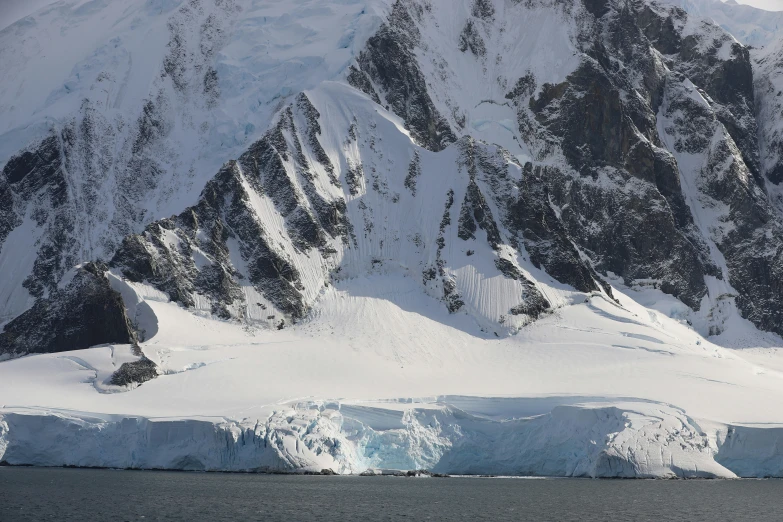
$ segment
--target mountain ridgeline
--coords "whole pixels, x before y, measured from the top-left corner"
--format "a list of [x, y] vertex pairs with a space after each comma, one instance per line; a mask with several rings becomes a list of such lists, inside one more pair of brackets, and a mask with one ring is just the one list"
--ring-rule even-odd
[[377, 3], [383, 15], [359, 51], [333, 80], [279, 98], [268, 129], [204, 183], [199, 197], [163, 219], [147, 201], [172, 198], [188, 168], [176, 162], [171, 135], [189, 106], [221, 111], [221, 68], [214, 65], [233, 25], [242, 19], [241, 2], [190, 0], [170, 14], [171, 41], [150, 92], [132, 124], [107, 120], [90, 100], [30, 146], [6, 159], [0, 178], [0, 327], [0, 354], [49, 352], [144, 340], [139, 307], [127, 300], [166, 299], [200, 314], [281, 329], [308, 319], [325, 287], [372, 274], [401, 273], [419, 282], [423, 293], [475, 324], [490, 337], [512, 335], [542, 315], [598, 292], [612, 298], [612, 285], [661, 290], [691, 309], [686, 318], [704, 334], [719, 334], [735, 312], [763, 330], [783, 334], [783, 207], [780, 196], [783, 168], [780, 89], [783, 62], [773, 49], [759, 57], [724, 30], [677, 7], [645, 0], [400, 0]]

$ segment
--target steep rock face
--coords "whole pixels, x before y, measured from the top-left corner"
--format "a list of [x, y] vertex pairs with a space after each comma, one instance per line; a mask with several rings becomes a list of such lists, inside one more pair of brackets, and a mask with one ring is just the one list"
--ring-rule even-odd
[[106, 266], [94, 263], [89, 263], [76, 269], [70, 282], [62, 288], [55, 289], [48, 297], [37, 301], [34, 306], [7, 324], [0, 336], [0, 354], [19, 355], [27, 353], [46, 353], [85, 348], [103, 343], [117, 343], [126, 344], [135, 342], [135, 336], [127, 316], [120, 294], [112, 289], [105, 274]]
[[[221, 93], [234, 86], [222, 83], [216, 61], [241, 6], [231, 2], [193, 0], [180, 5], [167, 21], [168, 49], [148, 95], [133, 120], [111, 113], [99, 89], [84, 100], [76, 115], [6, 163], [0, 181], [0, 267], [15, 274], [0, 284], [0, 321], [6, 321], [56, 295], [66, 270], [86, 260], [109, 259], [114, 275], [156, 289], [188, 309], [279, 328], [308, 317], [324, 286], [373, 273], [401, 272], [420, 282], [422, 291], [443, 303], [450, 313], [471, 316], [487, 334], [508, 335], [551, 309], [571, 303], [575, 293], [612, 292], [604, 277], [620, 277], [627, 286], [651, 285], [675, 296], [720, 327], [712, 309], [735, 295], [738, 309], [761, 328], [782, 332], [783, 320], [775, 309], [780, 278], [778, 192], [765, 186], [777, 181], [777, 128], [769, 123], [778, 110], [773, 53], [753, 71], [749, 50], [723, 30], [671, 6], [649, 1], [475, 0], [459, 3], [400, 0], [377, 6], [384, 15], [364, 37], [361, 48], [330, 81], [303, 92], [283, 88], [255, 109], [272, 117], [261, 136], [251, 125], [243, 130], [248, 142], [207, 181], [192, 178], [195, 156], [178, 154], [177, 143], [207, 143], [212, 135], [210, 115], [222, 109]], [[111, 85], [109, 76], [100, 76], [94, 85]]]
[[[545, 203], [526, 195], [527, 208], [538, 206], [539, 210], [516, 209], [523, 216], [543, 213], [542, 205], [552, 206], [553, 216], [546, 235], [558, 238], [554, 248], [533, 233], [529, 234], [536, 266], [557, 266], [558, 277], [584, 290], [593, 289], [596, 282], [575, 249], [574, 241], [599, 271], [616, 273], [628, 281], [653, 281], [667, 292], [675, 294], [696, 310], [707, 291], [704, 276], [719, 273], [696, 229], [680, 189], [676, 163], [657, 138], [655, 114], [667, 65], [650, 45], [641, 24], [653, 16], [660, 27], [666, 19], [642, 3], [631, 7], [612, 3], [561, 6], [545, 2], [532, 2], [504, 8], [503, 17], [484, 9], [474, 1], [457, 36], [457, 49], [463, 53], [459, 66], [482, 70], [490, 81], [489, 67], [502, 71], [504, 54], [490, 55], [504, 39], [504, 16], [508, 19], [525, 14], [528, 18], [551, 14], [572, 28], [568, 37], [579, 58], [572, 74], [564, 67], [564, 82], [553, 84], [540, 81], [536, 74], [546, 77], [546, 69], [533, 61], [525, 74], [518, 77], [513, 88], [505, 87], [503, 100], [483, 99], [479, 105], [491, 103], [501, 111], [516, 110], [519, 133], [512, 147], [552, 166], [536, 165], [536, 172], [547, 174], [535, 177], [545, 187], [536, 187], [537, 194], [550, 200]], [[449, 66], [448, 50], [428, 39], [425, 43], [435, 69], [422, 65], [422, 70], [429, 70], [426, 88], [451, 117], [455, 133], [468, 132], [463, 111]], [[433, 25], [438, 28], [438, 6], [408, 2], [405, 10], [422, 14], [411, 18], [419, 33], [429, 35]], [[683, 28], [668, 22], [676, 46], [681, 44]], [[507, 76], [500, 74], [488, 87], [492, 90], [509, 85]], [[700, 34], [688, 40], [693, 48], [708, 36]], [[713, 57], [689, 56], [690, 62], [717, 60]]]
[[[301, 317], [305, 310], [300, 292], [302, 286], [299, 273], [289, 260], [272, 245], [250, 202], [251, 196], [246, 187], [249, 183], [236, 162], [230, 162], [205, 188], [198, 205], [188, 209], [178, 216], [149, 225], [143, 234], [127, 237], [109, 265], [121, 270], [125, 277], [134, 282], [145, 282], [168, 294], [171, 299], [192, 309], [201, 295], [209, 300], [211, 313], [223, 318], [243, 315], [244, 296], [235, 279], [248, 279], [278, 308], [294, 317]], [[247, 264], [247, 273], [240, 273], [230, 264], [229, 243], [232, 239]]]
[[[767, 179], [778, 187], [783, 180], [783, 126], [780, 119], [783, 114], [783, 43], [779, 42], [763, 50], [755, 51], [756, 57], [754, 80], [756, 107], [759, 124], [759, 144], [762, 170]], [[776, 205], [781, 209], [780, 190], [775, 190], [770, 193], [775, 199]]]
[[[198, 203], [178, 216], [151, 224], [143, 234], [126, 237], [110, 264], [132, 281], [149, 283], [167, 294], [173, 300], [191, 308], [205, 297], [211, 312], [223, 318], [246, 317], [249, 298], [238, 283], [243, 281], [260, 294], [251, 304], [256, 310], [257, 317], [279, 326], [285, 323], [285, 318], [300, 319], [306, 312], [316, 288], [305, 290], [300, 271], [292, 258], [314, 256], [325, 265], [317, 269], [323, 282], [330, 257], [337, 252], [329, 242], [347, 245], [354, 239], [353, 227], [346, 217], [346, 200], [319, 191], [318, 182], [329, 183], [333, 192], [340, 184], [334, 174], [334, 167], [319, 142], [318, 112], [306, 96], [301, 93], [295, 105], [284, 108], [277, 124], [236, 161], [229, 162], [205, 188]], [[284, 317], [276, 317], [275, 310], [281, 311]], [[295, 117], [301, 124], [299, 133]], [[282, 242], [275, 237], [283, 235]]]
[[[198, 203], [177, 216], [150, 224], [141, 235], [128, 235], [109, 264], [131, 282], [150, 284], [187, 308], [206, 310], [220, 317], [260, 322], [281, 328], [306, 316], [324, 284], [369, 272], [420, 269], [423, 291], [442, 301], [452, 313], [471, 314], [481, 325], [501, 331], [514, 330], [552, 307], [538, 289], [533, 277], [520, 269], [515, 235], [500, 226], [509, 222], [509, 205], [516, 200], [519, 169], [502, 150], [466, 138], [438, 154], [417, 147], [390, 121], [363, 121], [372, 105], [335, 84], [333, 92], [314, 92], [318, 101], [333, 112], [335, 101], [344, 104], [346, 128], [343, 135], [322, 135], [321, 112], [307, 94], [299, 95], [295, 103], [282, 109], [275, 126], [236, 161], [229, 162], [205, 188]], [[490, 274], [461, 273], [470, 257], [493, 260], [493, 272], [503, 276], [491, 285], [500, 285], [509, 296], [498, 300], [493, 311], [480, 309], [482, 279]], [[329, 156], [320, 140], [326, 138], [326, 144], [341, 143], [340, 157]], [[410, 164], [400, 164], [385, 156], [395, 150], [412, 158]], [[416, 212], [437, 214], [440, 207], [440, 219], [416, 220]], [[437, 174], [445, 167], [458, 173], [452, 181]], [[432, 199], [446, 198], [442, 206], [432, 204]], [[335, 177], [342, 165], [343, 176]]]
[[[55, 136], [49, 168], [64, 179], [63, 216], [48, 218], [67, 228], [58, 236], [61, 246], [51, 248], [53, 261], [36, 263], [48, 269], [29, 278], [39, 289], [21, 298], [8, 317], [48, 295], [67, 268], [84, 258], [111, 258], [111, 267], [132, 282], [150, 284], [186, 307], [208, 311], [220, 317], [248, 319], [279, 327], [304, 317], [325, 282], [401, 265], [422, 279], [423, 290], [446, 305], [451, 312], [476, 315], [484, 327], [510, 332], [551, 308], [526, 268], [527, 256], [515, 238], [519, 233], [503, 230], [509, 201], [514, 200], [519, 168], [513, 159], [487, 149], [497, 164], [490, 169], [472, 167], [446, 146], [457, 138], [426, 88], [426, 68], [419, 60], [430, 44], [420, 30], [433, 20], [432, 6], [412, 1], [395, 2], [385, 23], [368, 41], [347, 79], [401, 116], [414, 140], [432, 151], [444, 151], [444, 157], [420, 159], [426, 151], [411, 146], [393, 123], [393, 141], [406, 141], [400, 156], [383, 142], [390, 132], [378, 132], [368, 110], [337, 129], [330, 121], [322, 130], [318, 106], [302, 94], [278, 113], [274, 127], [234, 163], [230, 161], [204, 189], [198, 204], [171, 218], [146, 224], [165, 207], [149, 200], [163, 201], [184, 182], [173, 144], [183, 128], [203, 132], [204, 123], [179, 121], [183, 104], [215, 108], [219, 94], [218, 72], [210, 66], [235, 7], [232, 3], [192, 1], [179, 7], [167, 23], [170, 40], [160, 74], [134, 125], [105, 117], [99, 98], [87, 98], [74, 122]], [[393, 222], [412, 208], [426, 209], [431, 205], [439, 209], [434, 223], [409, 223], [397, 229]], [[474, 2], [469, 9], [481, 32], [496, 20], [492, 2]], [[486, 311], [482, 294], [500, 290], [507, 294]], [[7, 228], [18, 230], [23, 212], [15, 207]], [[468, 261], [488, 260], [489, 271], [472, 272]], [[410, 156], [404, 178], [393, 158]], [[443, 183], [442, 171], [458, 171], [457, 179]], [[51, 243], [49, 235], [41, 234], [35, 246]], [[15, 198], [25, 205], [34, 197], [28, 194]], [[502, 175], [516, 179], [498, 185]], [[449, 117], [461, 119], [456, 106]], [[473, 231], [459, 234], [460, 225]], [[26, 158], [44, 155], [30, 151]], [[3, 198], [17, 197], [5, 190]]]
[[736, 297], [736, 304], [745, 317], [765, 329], [781, 332], [781, 313], [777, 304], [781, 298], [781, 282], [783, 277], [782, 240], [783, 226], [764, 192], [757, 184], [738, 147], [718, 116], [711, 96], [677, 73], [668, 78], [659, 120], [662, 137], [675, 153], [685, 185], [690, 193], [689, 202], [704, 234], [717, 248], [714, 257], [720, 260], [725, 275], [733, 288], [724, 288], [723, 300]]
[[[48, 136], [8, 159], [0, 176], [0, 222], [0, 271], [15, 273], [15, 280], [0, 286], [0, 321], [11, 319], [54, 291], [58, 282], [70, 268], [85, 261], [110, 258], [125, 235], [141, 231], [159, 212], [192, 190], [195, 162], [191, 153], [205, 137], [210, 125], [199, 112], [213, 108], [218, 98], [213, 65], [215, 52], [224, 42], [228, 24], [235, 13], [235, 2], [214, 2], [195, 0], [183, 3], [171, 16], [167, 25], [168, 51], [144, 98], [126, 110], [120, 110], [134, 63], [117, 38], [75, 66], [65, 86], [51, 94], [47, 104], [65, 103], [72, 83], [82, 81], [89, 84], [76, 112], [47, 124]], [[7, 239], [14, 229], [26, 238]]]
[[[157, 114], [152, 102], [145, 106], [144, 115], [139, 122], [133, 157], [127, 165], [122, 166], [122, 155], [116, 156], [117, 130], [86, 100], [78, 117], [59, 132], [9, 160], [3, 170], [6, 181], [6, 190], [16, 202], [8, 221], [18, 226], [31, 217], [34, 221], [39, 235], [35, 244], [37, 251], [31, 270], [22, 284], [32, 298], [40, 298], [51, 292], [68, 269], [83, 260], [104, 257], [114, 250], [116, 239], [134, 230], [144, 219], [144, 198], [155, 197], [156, 180], [161, 170], [156, 160], [144, 161], [144, 149], [155, 141], [159, 143], [165, 138], [160, 129], [162, 122], [150, 120]], [[12, 313], [24, 308], [24, 302], [7, 311]], [[114, 199], [108, 201], [103, 198], [108, 191], [113, 192]], [[8, 245], [5, 259], [14, 257]]]
[[427, 90], [425, 78], [421, 71], [414, 52], [421, 44], [421, 37], [415, 19], [420, 19], [430, 6], [413, 1], [396, 0], [388, 19], [376, 34], [369, 39], [365, 49], [358, 58], [359, 69], [354, 69], [348, 78], [352, 85], [364, 91], [376, 100], [384, 103], [372, 85], [377, 85], [390, 109], [402, 117], [417, 142], [430, 150], [439, 151], [456, 139], [448, 123], [435, 108]]
[[[780, 238], [781, 220], [778, 191], [765, 180], [777, 183], [776, 128], [780, 113], [776, 108], [774, 50], [759, 62], [755, 77], [749, 51], [730, 36], [705, 22], [697, 22], [681, 11], [652, 4], [652, 9], [665, 16], [669, 25], [682, 27], [680, 42], [675, 38], [668, 52], [674, 60], [671, 68], [685, 76], [667, 76], [664, 104], [658, 117], [661, 136], [677, 159], [687, 198], [703, 237], [715, 245], [712, 257], [731, 286], [710, 298], [717, 301], [730, 300], [736, 295], [736, 305], [744, 316], [762, 328], [780, 333], [783, 329], [776, 304], [781, 281]], [[713, 329], [716, 333], [723, 328], [718, 320]]]
[[[37, 148], [22, 153], [10, 159], [5, 166], [0, 177], [0, 245], [6, 245], [3, 250], [4, 270], [22, 280], [8, 281], [3, 286], [6, 305], [0, 315], [0, 321], [8, 320], [26, 308], [33, 297], [42, 297], [44, 292], [54, 288], [65, 270], [79, 261], [67, 251], [69, 233], [72, 229], [74, 217], [68, 205], [68, 184], [62, 166], [62, 151], [59, 136], [51, 136], [43, 141]], [[12, 252], [10, 243], [14, 242], [20, 250], [25, 247], [20, 238], [9, 238], [16, 228], [32, 236], [32, 241], [42, 238], [37, 254], [33, 258], [33, 266], [22, 266], [24, 252]]]
[[754, 102], [753, 73], [749, 50], [724, 30], [710, 22], [687, 14], [684, 10], [654, 2], [637, 7], [640, 26], [657, 50], [664, 55], [664, 60], [670, 68], [682, 73], [708, 93], [712, 99], [717, 117], [731, 135], [742, 154], [743, 160], [757, 180], [761, 181]]
[[581, 64], [564, 82], [556, 85], [544, 84], [537, 96], [530, 96], [530, 89], [510, 96], [516, 106], [520, 132], [533, 147], [539, 159], [551, 162], [561, 156], [567, 165], [536, 167], [534, 181], [545, 186], [538, 189], [556, 209], [568, 233], [601, 272], [611, 272], [620, 276], [629, 284], [639, 281], [652, 281], [663, 290], [678, 297], [694, 309], [699, 309], [701, 298], [708, 292], [703, 276], [716, 274], [717, 270], [695, 228], [681, 191], [676, 163], [656, 135], [654, 107], [659, 101], [666, 67], [647, 41], [639, 25], [637, 13], [624, 5], [616, 8], [610, 2], [588, 36], [582, 38], [584, 53]]
[[[543, 166], [541, 178], [568, 231], [599, 270], [619, 274], [629, 283], [653, 284], [698, 310], [709, 293], [707, 315], [720, 324], [712, 309], [738, 291], [737, 305], [744, 316], [766, 330], [782, 331], [773, 301], [778, 283], [777, 239], [780, 218], [769, 205], [760, 166], [754, 105], [753, 77], [748, 50], [716, 26], [689, 17], [684, 11], [652, 3], [637, 2], [590, 10], [597, 20], [590, 38], [581, 38], [585, 55], [579, 67], [562, 84], [542, 86], [537, 96], [525, 77], [509, 95], [517, 106], [520, 131], [541, 158], [550, 162], [562, 153], [569, 167], [579, 172], [579, 177], [568, 174], [569, 168]], [[661, 141], [656, 129], [667, 117], [656, 113], [664, 98], [664, 88], [671, 80], [669, 70], [677, 71], [699, 86], [709, 105], [709, 117], [679, 117], [680, 126]], [[693, 201], [712, 201], [705, 206], [714, 209], [726, 205], [725, 232], [706, 230], [703, 206]], [[707, 155], [700, 176], [711, 181], [691, 184], [688, 173], [696, 167], [682, 151], [695, 148]], [[707, 292], [710, 277], [724, 281], [724, 290]], [[724, 138], [714, 138], [718, 124]]]
[[10, 159], [3, 169], [3, 176], [0, 180], [2, 184], [2, 197], [3, 204], [0, 210], [2, 217], [0, 232], [0, 240], [4, 241], [15, 227], [19, 225], [18, 217], [15, 211], [15, 204], [34, 199], [41, 200], [48, 199], [51, 206], [56, 207], [62, 204], [65, 194], [65, 184], [60, 167], [60, 151], [56, 137], [50, 137], [42, 142], [39, 148], [34, 151], [26, 151]]
[[[552, 177], [545, 167], [538, 166], [534, 168], [530, 161], [524, 166], [522, 179], [519, 188], [519, 198], [515, 201], [511, 201], [508, 214], [511, 228], [520, 232], [524, 240], [524, 245], [534, 265], [543, 269], [558, 280], [568, 284], [581, 291], [588, 292], [600, 290], [597, 283], [601, 281], [588, 262], [582, 259], [560, 218], [562, 213], [551, 203], [549, 190], [543, 179]], [[604, 289], [611, 294], [606, 285]]]

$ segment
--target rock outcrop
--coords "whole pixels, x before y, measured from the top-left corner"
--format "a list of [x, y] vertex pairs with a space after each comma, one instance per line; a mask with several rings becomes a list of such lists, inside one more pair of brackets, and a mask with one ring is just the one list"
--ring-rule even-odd
[[20, 355], [30, 353], [47, 353], [87, 348], [98, 344], [109, 343], [129, 344], [136, 340], [120, 294], [112, 289], [105, 273], [108, 267], [95, 263], [88, 263], [74, 270], [71, 281], [61, 288], [57, 288], [45, 298], [39, 299], [33, 307], [5, 325], [0, 337], [0, 354]]
[[[230, 2], [183, 6], [170, 19], [171, 41], [154, 89], [131, 126], [108, 119], [92, 97], [85, 100], [76, 116], [6, 162], [0, 179], [0, 260], [5, 266], [32, 265], [23, 278], [2, 287], [0, 321], [6, 322], [0, 352], [49, 351], [105, 342], [127, 342], [133, 335], [98, 269], [100, 259], [126, 281], [154, 288], [182, 306], [222, 318], [281, 328], [308, 317], [324, 288], [350, 277], [399, 271], [421, 282], [422, 291], [441, 302], [451, 314], [469, 315], [487, 334], [508, 335], [580, 293], [612, 294], [609, 279], [630, 286], [652, 286], [678, 298], [719, 332], [723, 321], [714, 310], [727, 301], [758, 327], [783, 334], [783, 316], [778, 307], [783, 286], [783, 214], [779, 83], [783, 62], [775, 48], [755, 54], [718, 26], [670, 5], [646, 0], [529, 0], [504, 3], [478, 0], [454, 6], [422, 0], [395, 0], [336, 80], [305, 91], [280, 91], [268, 129], [255, 135], [184, 203], [163, 215], [159, 201], [170, 201], [182, 183], [171, 142], [179, 127], [206, 133], [210, 125], [180, 118], [171, 100], [216, 110], [221, 102], [220, 70], [212, 65], [237, 7]], [[80, 325], [63, 338], [61, 325], [71, 320], [82, 326], [98, 316], [91, 303], [104, 303], [105, 325], [88, 336]], [[56, 324], [51, 335], [32, 331], [33, 317]], [[65, 305], [82, 295], [83, 320]], [[73, 266], [91, 261], [68, 283], [62, 279]], [[534, 17], [542, 27], [517, 26]], [[546, 293], [556, 285], [559, 298]]]

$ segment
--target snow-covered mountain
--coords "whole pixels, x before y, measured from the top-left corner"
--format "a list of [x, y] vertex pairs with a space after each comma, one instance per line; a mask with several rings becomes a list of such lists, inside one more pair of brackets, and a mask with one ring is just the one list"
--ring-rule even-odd
[[[220, 469], [389, 468], [433, 467], [443, 471], [633, 476], [783, 474], [783, 466], [753, 461], [752, 453], [774, 447], [778, 432], [739, 425], [780, 422], [773, 406], [780, 393], [777, 350], [783, 330], [783, 217], [780, 196], [780, 53], [772, 43], [756, 54], [716, 23], [669, 4], [640, 0], [346, 0], [341, 2], [264, 0], [61, 0], [0, 31], [0, 62], [9, 73], [0, 86], [0, 357], [50, 353], [0, 363], [0, 460], [35, 463]], [[32, 437], [29, 422], [51, 422], [52, 427], [114, 447], [114, 433], [144, 447], [135, 457], [85, 449], [69, 462], [59, 448], [82, 446]], [[182, 417], [161, 437], [218, 437], [220, 449], [203, 441], [180, 452], [150, 443], [148, 419], [125, 431], [128, 417]], [[411, 409], [382, 402], [391, 398], [437, 397]], [[577, 442], [555, 441], [557, 432], [573, 434]], [[278, 437], [277, 450], [265, 451], [270, 437]], [[739, 397], [759, 408], [734, 407]], [[56, 381], [30, 390], [27, 382]]]
[[743, 44], [758, 48], [767, 46], [778, 41], [783, 31], [783, 10], [770, 11], [730, 0], [665, 0], [669, 3], [681, 7], [692, 15], [711, 20], [729, 32]]

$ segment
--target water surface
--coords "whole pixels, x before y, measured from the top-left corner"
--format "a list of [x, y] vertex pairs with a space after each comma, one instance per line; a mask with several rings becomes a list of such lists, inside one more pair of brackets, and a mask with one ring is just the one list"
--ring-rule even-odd
[[259, 520], [278, 521], [318, 520], [352, 521], [383, 520], [487, 520], [585, 521], [783, 520], [783, 480], [691, 480], [687, 481], [466, 478], [340, 477], [167, 472], [40, 468], [0, 468], [0, 521], [76, 520], [123, 521]]

